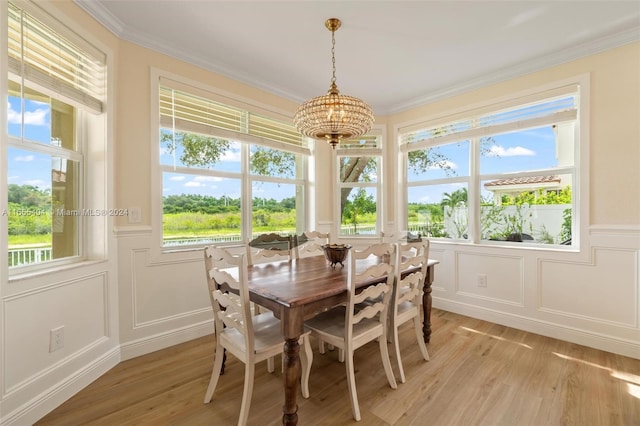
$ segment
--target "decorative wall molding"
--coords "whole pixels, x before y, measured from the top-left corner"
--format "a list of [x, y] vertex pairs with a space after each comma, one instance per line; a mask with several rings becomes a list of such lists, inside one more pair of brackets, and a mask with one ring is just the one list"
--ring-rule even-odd
[[5, 409], [13, 396], [9, 395], [0, 402], [0, 413], [8, 413], [0, 418], [0, 425], [22, 425], [33, 424], [104, 374], [119, 363], [121, 359], [119, 346], [110, 350], [90, 363], [80, 368], [73, 374], [68, 376], [61, 382], [55, 384], [10, 412]]
[[153, 228], [150, 226], [128, 226], [124, 227], [118, 227], [114, 228], [114, 233], [118, 238], [123, 237], [148, 237], [152, 234]]

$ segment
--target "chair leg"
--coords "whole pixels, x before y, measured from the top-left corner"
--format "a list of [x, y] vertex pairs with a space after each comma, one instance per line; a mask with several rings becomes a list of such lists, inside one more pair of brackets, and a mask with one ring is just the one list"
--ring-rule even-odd
[[303, 346], [300, 352], [301, 370], [301, 388], [302, 394], [304, 398], [309, 398], [310, 394], [309, 389], [309, 380], [312, 362], [313, 362], [313, 353], [309, 339], [309, 335], [303, 337]]
[[393, 336], [392, 340], [394, 345], [395, 352], [395, 356], [397, 361], [398, 368], [400, 380], [401, 383], [405, 383], [406, 380], [401, 359], [399, 344], [398, 328], [394, 327], [392, 330], [392, 333], [388, 333]]
[[390, 361], [387, 345], [386, 339], [386, 335], [379, 339], [380, 351], [382, 360], [385, 372], [391, 388], [393, 389], [397, 389], [397, 384], [394, 377]]
[[338, 358], [339, 362], [344, 363], [345, 361], [345, 350], [342, 348], [338, 348], [339, 353], [338, 354]]
[[274, 357], [269, 357], [267, 360], [267, 370], [269, 373], [273, 373], [275, 370], [275, 366]]
[[319, 351], [320, 354], [325, 354], [325, 343], [322, 339], [318, 339], [318, 343]]
[[217, 345], [216, 348], [214, 362], [210, 380], [204, 399], [204, 403], [209, 403], [211, 400], [219, 379], [224, 357], [224, 347]]
[[253, 388], [254, 382], [255, 368], [255, 364], [252, 360], [248, 360], [245, 366], [245, 375], [243, 395], [242, 400], [239, 420], [238, 425], [246, 426], [250, 408]]
[[427, 361], [431, 360], [427, 350], [423, 335], [421, 333], [422, 327], [422, 323], [419, 315], [414, 318], [414, 328], [418, 344], [423, 357]]
[[[348, 386], [351, 402], [352, 408], [352, 412], [353, 416], [356, 421], [360, 421], [361, 419], [355, 381], [353, 351], [350, 349], [345, 363], [346, 367], [347, 380]], [[341, 347], [340, 350], [344, 352], [344, 351]]]

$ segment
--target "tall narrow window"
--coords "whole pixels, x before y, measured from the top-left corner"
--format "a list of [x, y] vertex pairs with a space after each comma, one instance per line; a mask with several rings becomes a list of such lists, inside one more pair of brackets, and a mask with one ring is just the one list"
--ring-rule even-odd
[[[4, 147], [8, 161], [8, 263], [11, 268], [42, 263], [58, 259], [82, 258], [83, 250], [80, 228], [92, 215], [83, 203], [82, 195], [85, 141], [83, 135], [87, 122], [102, 114], [104, 93], [105, 69], [105, 56], [92, 46], [76, 37], [62, 24], [48, 25], [34, 15], [44, 14], [38, 9], [28, 12], [8, 3], [8, 92], [7, 143]], [[46, 22], [55, 22], [49, 16]]]
[[575, 156], [577, 141], [576, 125], [578, 116], [578, 86], [574, 85], [557, 89], [528, 102], [472, 116], [466, 119], [402, 133], [403, 149], [408, 168], [407, 221], [409, 229], [434, 238], [467, 239], [478, 241], [498, 241], [510, 243], [565, 245], [574, 245], [575, 201], [572, 190], [576, 182]]
[[340, 225], [339, 236], [373, 236], [380, 235], [381, 217], [381, 189], [382, 158], [381, 137], [376, 135], [366, 135], [358, 139], [343, 141], [337, 151], [339, 192], [339, 209]]
[[310, 151], [299, 133], [289, 124], [251, 112], [246, 109], [217, 101], [215, 94], [198, 89], [198, 94], [176, 89], [181, 84], [162, 77], [159, 91], [160, 109], [160, 168], [162, 175], [162, 200], [163, 246], [168, 247], [244, 241], [260, 233], [296, 234], [305, 230], [305, 212], [306, 164]]

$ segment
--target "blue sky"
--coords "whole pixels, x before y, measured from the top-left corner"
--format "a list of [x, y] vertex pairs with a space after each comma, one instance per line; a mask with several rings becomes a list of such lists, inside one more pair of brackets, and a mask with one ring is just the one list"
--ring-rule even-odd
[[[488, 153], [481, 158], [481, 174], [542, 169], [557, 166], [555, 137], [551, 126], [495, 136], [488, 146]], [[163, 195], [174, 195], [183, 193], [209, 195], [216, 197], [227, 196], [233, 198], [240, 198], [240, 180], [207, 176], [197, 176], [174, 173], [165, 173], [163, 180]], [[51, 189], [51, 157], [10, 147], [8, 160], [9, 168], [8, 183], [35, 185], [42, 189]], [[50, 119], [51, 119], [49, 104], [26, 100], [25, 105], [25, 138], [44, 143], [50, 143], [51, 139]], [[445, 165], [458, 176], [469, 176], [469, 160], [465, 149], [454, 143], [437, 148], [446, 158], [443, 163], [435, 165], [420, 177], [424, 178], [446, 178]], [[440, 202], [442, 192], [451, 192], [465, 185], [459, 184], [422, 188], [409, 191], [409, 202]], [[254, 196], [259, 197], [280, 199], [295, 196], [295, 185], [281, 185], [269, 183], [256, 183], [253, 189]], [[240, 172], [240, 147], [234, 143], [214, 169], [222, 171]], [[8, 127], [10, 135], [20, 137], [20, 99], [9, 96], [8, 107]], [[169, 165], [174, 164], [174, 157], [163, 148], [160, 157], [162, 164]], [[419, 178], [411, 169], [408, 173], [410, 182]]]
[[[551, 126], [517, 132], [493, 136], [491, 141], [486, 143], [486, 151], [481, 158], [480, 174], [485, 174], [526, 171], [557, 167], [555, 135]], [[440, 146], [436, 149], [447, 159], [442, 162], [434, 164], [427, 172], [419, 175], [410, 169], [408, 173], [409, 181], [444, 178], [454, 176], [469, 176], [468, 141]], [[439, 203], [442, 199], [442, 193], [450, 193], [467, 186], [462, 183], [452, 183], [452, 184], [410, 188], [408, 192], [408, 201], [420, 203]], [[487, 196], [490, 192], [482, 190], [482, 195]], [[447, 168], [450, 173], [447, 177]]]
[[[50, 156], [10, 147], [8, 151], [8, 183], [22, 185], [26, 184], [36, 186], [42, 189], [51, 189], [51, 167], [52, 161]], [[27, 100], [25, 104], [25, 112], [24, 117], [25, 121], [24, 132], [25, 139], [36, 141], [49, 144], [51, 140], [51, 131], [50, 122], [51, 118], [49, 104]], [[21, 129], [20, 99], [13, 97], [9, 97], [8, 106], [8, 130], [10, 135], [20, 137]]]

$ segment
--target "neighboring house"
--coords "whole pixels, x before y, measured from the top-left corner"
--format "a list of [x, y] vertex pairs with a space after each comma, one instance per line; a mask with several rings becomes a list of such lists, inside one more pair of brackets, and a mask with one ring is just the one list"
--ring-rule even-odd
[[549, 175], [545, 176], [539, 176], [523, 177], [508, 179], [501, 179], [487, 182], [483, 185], [485, 189], [492, 192], [495, 205], [501, 205], [502, 197], [506, 195], [511, 197], [515, 197], [521, 193], [528, 192], [537, 195], [538, 191], [542, 189], [546, 193], [554, 191], [560, 191], [563, 187], [561, 178], [557, 175]]

